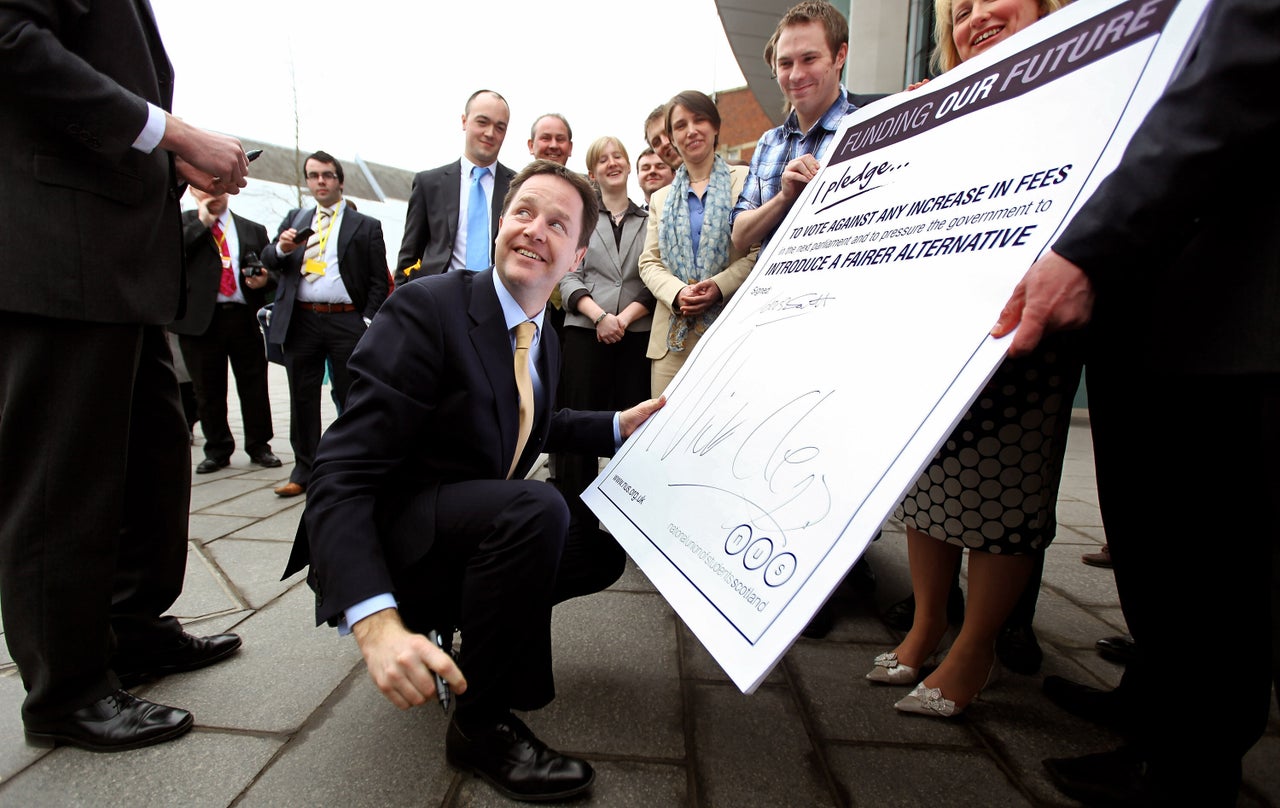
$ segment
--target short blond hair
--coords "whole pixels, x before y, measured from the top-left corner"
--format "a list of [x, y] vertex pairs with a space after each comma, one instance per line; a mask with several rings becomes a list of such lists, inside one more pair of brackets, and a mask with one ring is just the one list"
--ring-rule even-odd
[[[954, 23], [952, 12], [955, 0], [935, 0], [935, 46], [931, 59], [931, 66], [936, 73], [941, 73], [956, 67], [961, 61], [953, 39]], [[1038, 0], [1041, 18], [1064, 7], [1072, 0]]]

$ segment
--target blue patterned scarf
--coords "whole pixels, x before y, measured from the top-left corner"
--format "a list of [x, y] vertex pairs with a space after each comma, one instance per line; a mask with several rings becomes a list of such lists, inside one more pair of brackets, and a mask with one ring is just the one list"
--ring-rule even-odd
[[[693, 255], [691, 226], [688, 199], [690, 184], [686, 166], [682, 165], [677, 171], [659, 221], [659, 247], [663, 264], [677, 277], [689, 283], [694, 283], [711, 277], [720, 272], [728, 263], [730, 248], [730, 212], [735, 201], [732, 192], [732, 177], [727, 163], [717, 154], [714, 159], [710, 180], [704, 196], [704, 215], [697, 256]], [[685, 339], [691, 330], [698, 336], [707, 330], [725, 305], [722, 299], [701, 316], [685, 317], [673, 313], [667, 338], [667, 349], [674, 352], [683, 352]]]

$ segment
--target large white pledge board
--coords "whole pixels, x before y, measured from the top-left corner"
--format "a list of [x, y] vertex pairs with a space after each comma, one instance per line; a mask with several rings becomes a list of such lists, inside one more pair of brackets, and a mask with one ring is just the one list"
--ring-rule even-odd
[[1116, 162], [1133, 131], [1180, 64], [1209, 0], [1080, 0], [919, 89], [885, 99], [847, 116], [821, 167], [739, 289], [666, 391], [669, 403], [636, 433], [582, 496], [742, 691], [753, 691], [853, 565], [1003, 358], [1006, 345], [987, 336], [1001, 308], [1028, 267]]

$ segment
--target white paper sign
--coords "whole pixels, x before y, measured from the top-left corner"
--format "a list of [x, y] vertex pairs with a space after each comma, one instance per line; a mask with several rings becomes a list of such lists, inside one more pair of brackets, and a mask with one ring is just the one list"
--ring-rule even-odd
[[1208, 0], [1081, 0], [914, 92], [896, 95], [849, 115], [813, 179], [743, 284], [667, 390], [669, 404], [636, 433], [583, 497], [744, 693], [753, 691], [848, 571], [1002, 359], [1005, 345], [986, 336], [1017, 281], [1100, 179], [1113, 167], [1131, 133], [1177, 67]]

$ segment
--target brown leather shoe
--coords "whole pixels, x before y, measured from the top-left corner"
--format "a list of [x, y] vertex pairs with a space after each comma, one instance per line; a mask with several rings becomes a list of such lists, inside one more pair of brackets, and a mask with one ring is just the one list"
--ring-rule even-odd
[[293, 497], [301, 495], [305, 492], [305, 488], [301, 485], [294, 482], [289, 482], [273, 490], [275, 494], [281, 497]]
[[1108, 545], [1104, 544], [1100, 551], [1093, 553], [1084, 554], [1081, 558], [1082, 562], [1087, 565], [1104, 568], [1112, 568], [1112, 562]]

